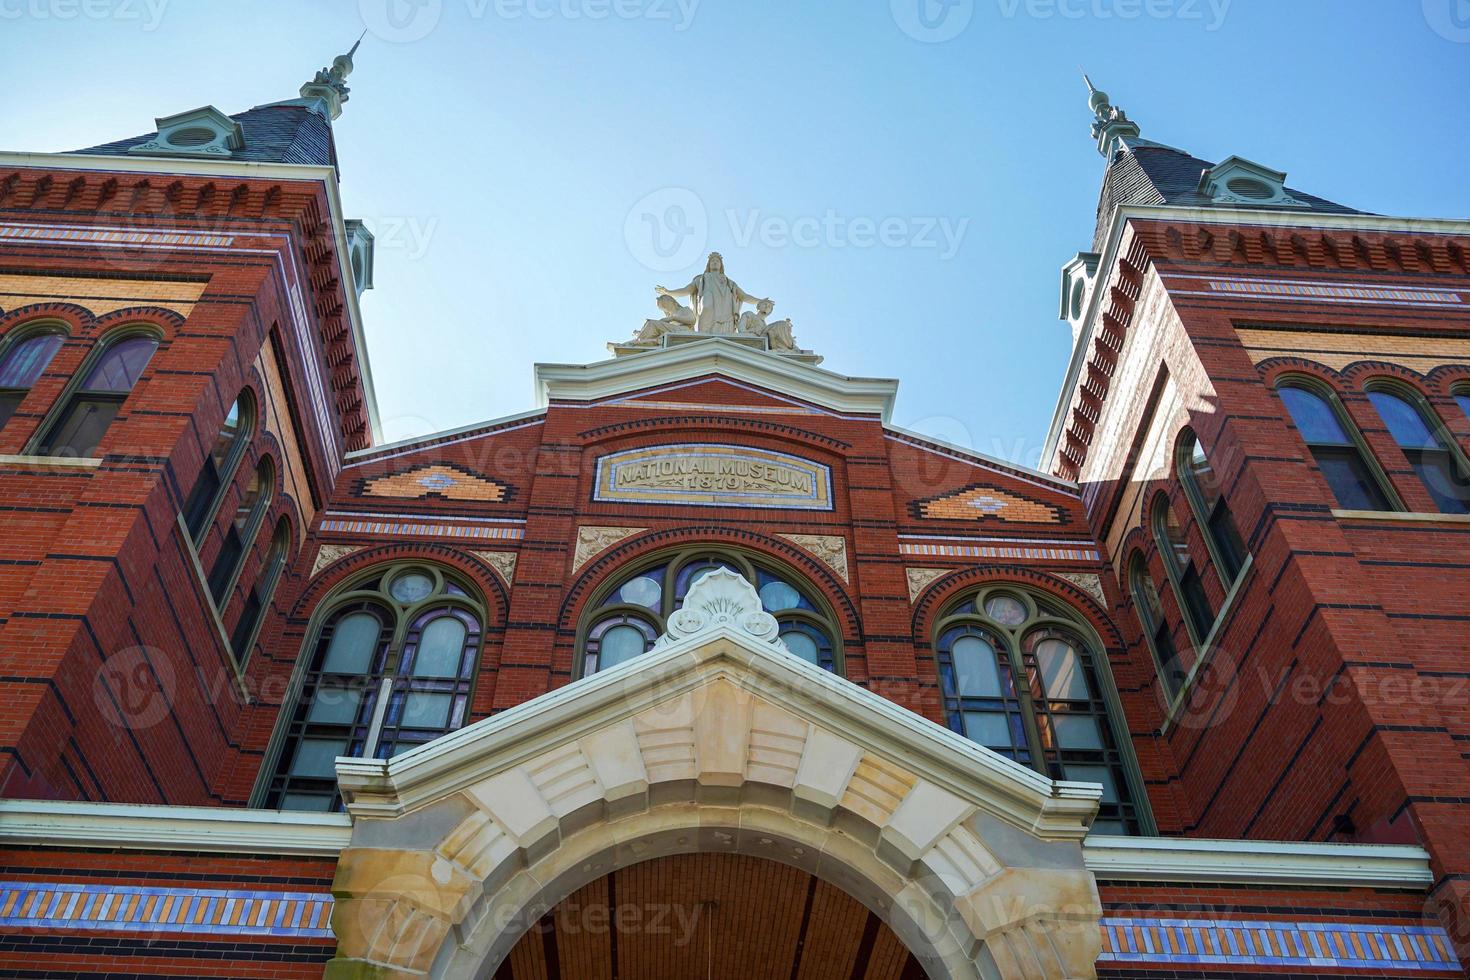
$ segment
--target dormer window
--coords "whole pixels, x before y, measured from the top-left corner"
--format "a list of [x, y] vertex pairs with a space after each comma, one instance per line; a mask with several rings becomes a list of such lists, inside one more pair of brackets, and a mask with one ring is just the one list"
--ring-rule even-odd
[[1257, 206], [1299, 207], [1305, 205], [1287, 193], [1285, 186], [1286, 174], [1233, 155], [1214, 167], [1205, 171], [1201, 179], [1199, 190], [1215, 204]]
[[226, 159], [244, 146], [243, 129], [239, 123], [212, 106], [207, 106], [195, 110], [155, 120], [159, 131], [153, 138], [129, 149], [128, 153], [151, 156], [197, 156]]
[[348, 256], [356, 293], [360, 297], [364, 291], [373, 288], [374, 237], [361, 220], [348, 218], [345, 222]]
[[1062, 268], [1059, 318], [1068, 322], [1072, 330], [1074, 345], [1080, 333], [1095, 282], [1099, 257], [1096, 253], [1079, 253]]

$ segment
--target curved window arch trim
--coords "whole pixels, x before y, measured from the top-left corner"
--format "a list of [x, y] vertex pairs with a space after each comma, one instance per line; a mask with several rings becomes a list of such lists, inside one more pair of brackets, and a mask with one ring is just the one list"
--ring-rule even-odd
[[[55, 444], [73, 410], [84, 404], [87, 393], [84, 383], [100, 364], [118, 345], [136, 338], [146, 338], [154, 341], [154, 347], [132, 383], [125, 392], [108, 391], [106, 399], [116, 404], [115, 412], [120, 410], [136, 386], [146, 375], [153, 359], [166, 340], [164, 331], [156, 325], [144, 323], [127, 323], [110, 328], [99, 336], [93, 348], [78, 367], [22, 451], [27, 455], [56, 456], [58, 449], [68, 448]], [[110, 418], [103, 430], [103, 437], [111, 427]]]
[[[1193, 518], [1200, 531], [1219, 579], [1227, 592], [1243, 570], [1247, 552], [1222, 487], [1218, 483], [1219, 475], [1196, 432], [1187, 426], [1180, 434], [1175, 446], [1175, 467]], [[1209, 472], [1216, 485], [1208, 486], [1200, 482], [1200, 472]]]
[[[0, 429], [4, 428], [15, 414], [71, 334], [70, 325], [62, 320], [43, 317], [26, 321], [12, 328], [0, 337]], [[54, 343], [32, 344], [43, 338], [54, 338]], [[22, 350], [28, 344], [35, 349], [27, 353]]]
[[[1189, 555], [1185, 561], [1181, 561], [1180, 552], [1187, 552], [1188, 544], [1187, 530], [1178, 521], [1168, 494], [1161, 490], [1155, 494], [1149, 512], [1149, 526], [1163, 566], [1192, 644], [1196, 651], [1202, 650], [1204, 642], [1218, 616], [1210, 604], [1204, 586], [1202, 571]], [[1178, 540], [1171, 534], [1171, 530], [1179, 535]]]
[[217, 609], [222, 613], [233, 593], [244, 565], [255, 549], [260, 529], [272, 507], [277, 493], [277, 467], [271, 455], [261, 455], [249, 481], [242, 490], [235, 517], [225, 532], [219, 549], [211, 565], [209, 576], [210, 592]]
[[[1452, 515], [1470, 515], [1470, 460], [1440, 414], [1421, 390], [1398, 378], [1375, 376], [1363, 383], [1363, 389], [1392, 439], [1401, 451], [1440, 513]], [[1405, 433], [1396, 430], [1394, 422], [1384, 414], [1382, 405], [1372, 397], [1376, 394], [1387, 395], [1403, 403], [1413, 411], [1428, 437], [1418, 445], [1406, 444]]]
[[[601, 644], [604, 636], [613, 630], [603, 625], [617, 618], [645, 634], [644, 651], [632, 651], [634, 636], [627, 631], [614, 635], [629, 646], [618, 649], [616, 663], [647, 650], [664, 630], [666, 618], [682, 604], [683, 594], [702, 568], [714, 568], [714, 561], [731, 567], [752, 581], [766, 606], [782, 626], [782, 635], [800, 633], [807, 638], [793, 637], [787, 646], [795, 656], [815, 655], [818, 665], [845, 677], [845, 662], [840, 622], [828, 598], [812, 578], [778, 558], [756, 550], [715, 542], [704, 542], [648, 553], [631, 562], [611, 567], [583, 605], [577, 623], [573, 679], [581, 679], [609, 666]], [[796, 604], [774, 609], [767, 600], [779, 596], [789, 601], [795, 594]], [[784, 585], [791, 593], [764, 590]], [[638, 582], [648, 577], [649, 584]]]
[[[1051, 778], [1103, 782], [1106, 791], [1097, 833], [1157, 833], [1101, 636], [1085, 614], [1068, 601], [1036, 588], [1007, 581], [990, 581], [949, 598], [933, 625], [935, 659], [948, 727], [982, 745], [1004, 734], [1016, 751], [1005, 754]], [[995, 653], [993, 673], [985, 648], [974, 645], [957, 660], [957, 641], [978, 637]], [[995, 601], [999, 598], [1017, 601], [1021, 608]]]
[[[489, 610], [478, 586], [467, 573], [431, 559], [388, 559], [354, 572], [318, 599], [314, 607], [251, 798], [253, 807], [340, 809], [334, 773], [323, 769], [320, 776], [307, 776], [308, 785], [293, 790], [291, 769], [303, 739], [346, 740], [349, 755], [392, 753], [398, 747], [409, 748], [466, 725], [489, 625]], [[424, 630], [438, 612], [468, 622], [458, 678], [401, 674], [409, 644], [422, 644]], [[338, 663], [335, 670], [323, 670], [336, 624], [360, 611], [373, 611], [381, 619], [366, 673], [343, 672], [350, 664]], [[412, 727], [425, 719], [423, 709], [408, 710], [413, 694], [425, 695], [420, 704], [437, 707], [445, 695], [456, 701], [441, 731]], [[417, 573], [427, 575], [432, 585], [423, 595], [399, 590], [409, 601], [393, 597], [394, 581]], [[318, 696], [325, 678], [330, 696]], [[397, 719], [391, 717], [395, 698], [399, 709]]]
[[[219, 431], [207, 450], [198, 475], [188, 497], [184, 501], [183, 512], [196, 548], [201, 544], [205, 534], [217, 519], [219, 509], [233, 482], [238, 469], [256, 433], [258, 418], [257, 399], [249, 386], [241, 390], [226, 412]], [[226, 445], [220, 445], [232, 411], [236, 414], [236, 423]]]
[[[1323, 459], [1319, 447], [1325, 446], [1355, 450], [1355, 459], [1364, 469], [1361, 476], [1368, 481], [1367, 495], [1371, 498], [1373, 490], [1382, 497], [1382, 505], [1347, 509], [1404, 511], [1408, 509], [1361, 433], [1361, 429], [1335, 389], [1319, 377], [1300, 373], [1283, 373], [1274, 380], [1273, 387], [1286, 408], [1286, 417], [1292, 422], [1329, 489], [1329, 494], [1342, 506], [1342, 497], [1322, 465]], [[1347, 439], [1346, 443], [1332, 444], [1314, 442], [1301, 430], [1282, 393], [1290, 389], [1302, 390], [1320, 399], [1332, 413]]]

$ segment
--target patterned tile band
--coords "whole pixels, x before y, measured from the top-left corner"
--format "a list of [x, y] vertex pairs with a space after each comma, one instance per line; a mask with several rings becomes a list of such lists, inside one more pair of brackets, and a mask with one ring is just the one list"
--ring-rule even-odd
[[1103, 917], [1103, 950], [1098, 962], [1327, 967], [1459, 972], [1447, 932], [1437, 926], [1302, 922], [1203, 920]]
[[153, 233], [136, 231], [115, 231], [76, 228], [68, 229], [43, 226], [22, 226], [0, 225], [0, 239], [37, 239], [100, 242], [110, 243], [222, 247], [231, 245], [234, 239], [228, 236], [192, 234]]
[[292, 937], [333, 938], [330, 921], [333, 900], [331, 894], [171, 888], [150, 888], [103, 884], [64, 884], [44, 882], [0, 882], [0, 928], [29, 928]]
[[1207, 281], [1210, 291], [1237, 295], [1270, 297], [1278, 299], [1360, 303], [1377, 303], [1382, 305], [1435, 307], [1448, 305], [1463, 306], [1460, 295], [1455, 292], [1412, 287], [1381, 287], [1326, 284], [1286, 280], [1245, 280], [1211, 279]]
[[324, 520], [321, 525], [321, 531], [367, 534], [430, 537], [456, 537], [480, 539], [513, 540], [522, 538], [525, 532], [521, 527], [446, 525], [375, 521]]
[[907, 556], [924, 557], [1020, 558], [1086, 562], [1097, 562], [1101, 557], [1096, 549], [1007, 545], [921, 542], [909, 540], [900, 542], [901, 553]]

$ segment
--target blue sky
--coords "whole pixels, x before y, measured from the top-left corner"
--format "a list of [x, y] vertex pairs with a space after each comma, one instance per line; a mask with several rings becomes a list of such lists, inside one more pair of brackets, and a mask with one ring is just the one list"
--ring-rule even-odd
[[376, 288], [362, 304], [386, 435], [395, 439], [531, 409], [533, 362], [591, 362], [655, 313], [653, 285], [682, 286], [716, 248], [736, 281], [795, 321], [797, 339], [841, 373], [901, 379], [896, 423], [1035, 466], [1069, 352], [1069, 331], [1056, 317], [1058, 267], [1090, 241], [1103, 162], [1092, 144], [1079, 64], [1154, 138], [1216, 161], [1234, 152], [1287, 172], [1293, 186], [1380, 214], [1468, 216], [1466, 83], [1470, 80], [1470, 0], [859, 0], [251, 0], [0, 0], [0, 56], [6, 66], [4, 149], [64, 150], [151, 131], [153, 118], [210, 103], [230, 113], [287, 97], [368, 27], [337, 134], [345, 208], [377, 230]]

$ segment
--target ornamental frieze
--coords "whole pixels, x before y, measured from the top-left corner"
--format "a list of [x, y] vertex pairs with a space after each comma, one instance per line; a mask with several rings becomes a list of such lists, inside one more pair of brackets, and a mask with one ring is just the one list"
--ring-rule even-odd
[[641, 448], [598, 458], [595, 497], [597, 501], [734, 507], [832, 510], [831, 468], [812, 461], [778, 452], [732, 445], [684, 444]]

